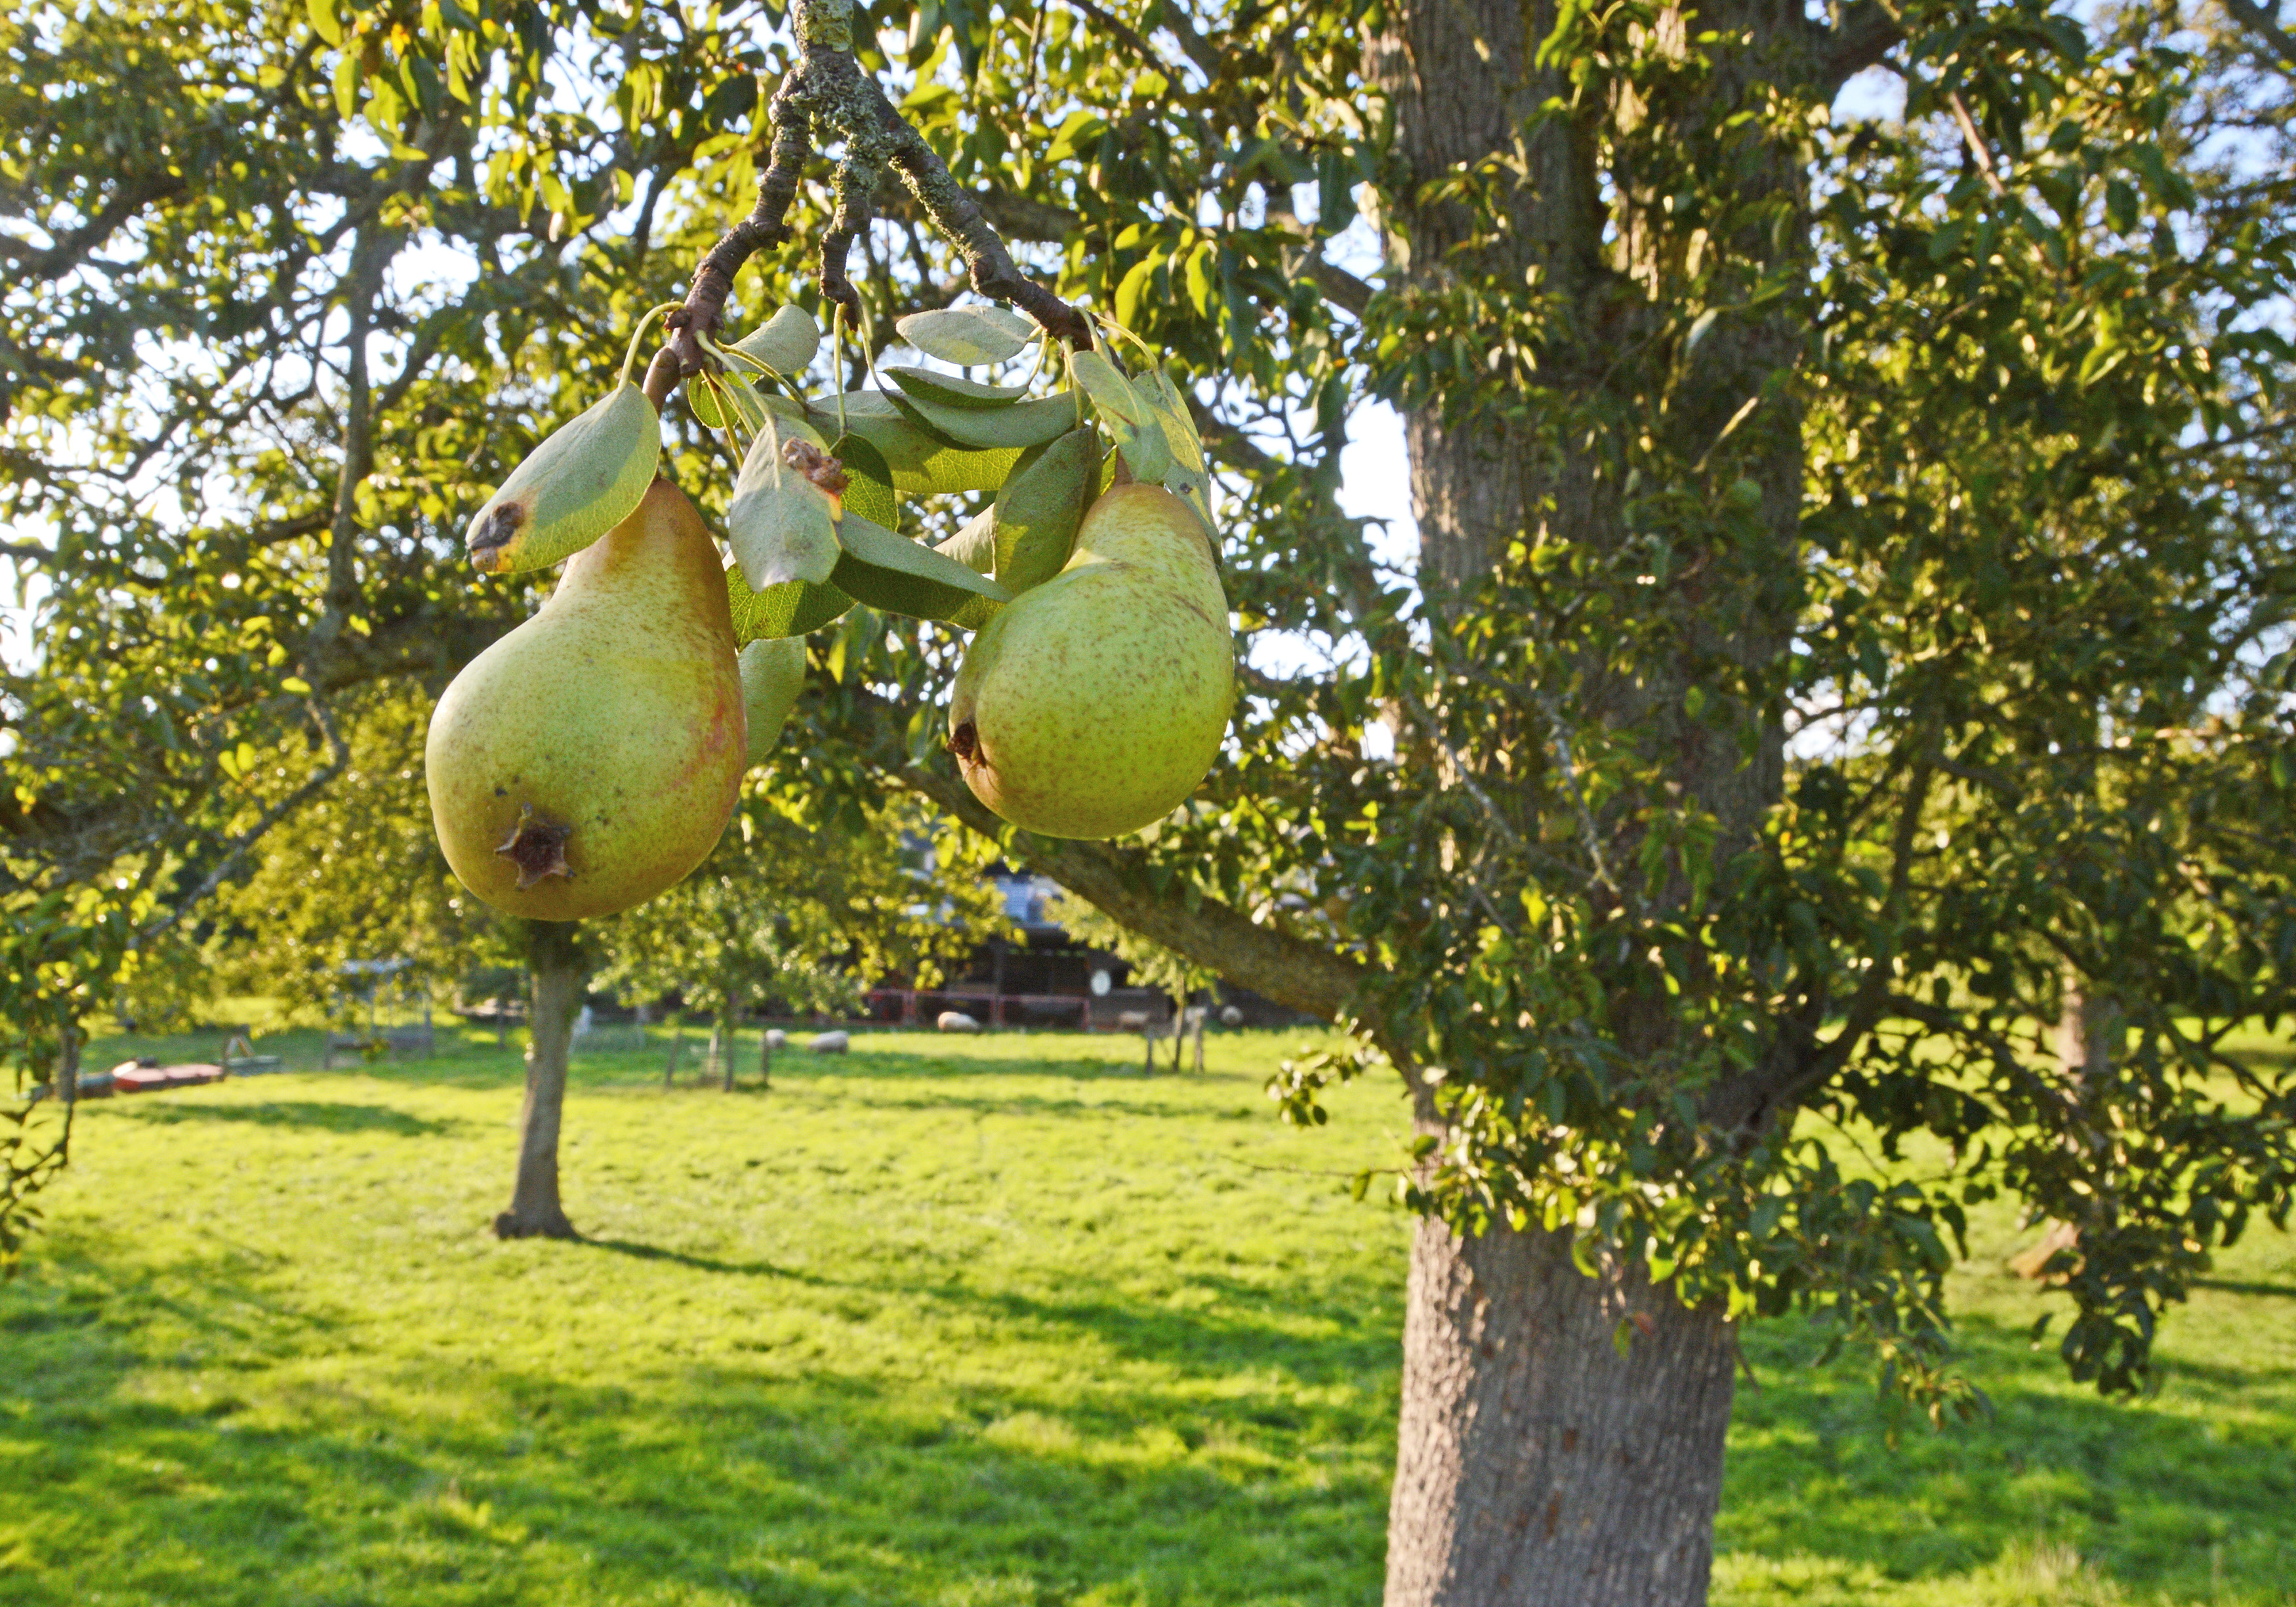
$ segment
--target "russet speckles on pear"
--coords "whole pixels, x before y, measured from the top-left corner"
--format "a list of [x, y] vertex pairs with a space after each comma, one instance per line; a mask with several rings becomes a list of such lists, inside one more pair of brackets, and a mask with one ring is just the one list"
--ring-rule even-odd
[[1078, 529], [1073, 555], [1060, 574], [1005, 606], [973, 639], [956, 681], [950, 709], [950, 746], [968, 785], [983, 804], [1013, 824], [1050, 836], [1101, 837], [1128, 834], [1160, 819], [1192, 794], [1218, 754], [1233, 699], [1233, 649], [1224, 595], [1200, 523], [1185, 503], [1157, 485], [1135, 484], [1113, 488], [1095, 501]]
[[747, 755], [746, 719], [721, 560], [700, 517], [676, 485], [657, 480], [628, 518], [571, 559], [543, 609], [464, 667], [434, 710], [426, 746], [426, 780], [439, 844], [458, 879], [483, 902], [509, 914], [558, 921], [611, 913], [643, 902], [685, 877], [714, 846], [734, 803]]

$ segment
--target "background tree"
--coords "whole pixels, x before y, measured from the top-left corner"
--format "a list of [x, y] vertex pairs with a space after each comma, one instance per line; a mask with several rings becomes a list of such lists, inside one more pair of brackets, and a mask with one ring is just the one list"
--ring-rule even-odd
[[[882, 0], [857, 54], [1042, 284], [1140, 329], [1188, 378], [1221, 474], [1224, 554], [1247, 671], [1229, 762], [1155, 834], [1114, 845], [1006, 836], [936, 750], [955, 633], [857, 610], [826, 630], [803, 757], [775, 785], [856, 808], [917, 792], [1137, 932], [1283, 1003], [1355, 1021], [1406, 1079], [1422, 1133], [1402, 1197], [1426, 1218], [1414, 1251], [1390, 1601], [1685, 1602], [1703, 1596], [1737, 1317], [1801, 1306], [1920, 1404], [1954, 1405], [1940, 1295], [1964, 1204], [1999, 1190], [2079, 1228], [2064, 1357], [2110, 1390], [2143, 1383], [2153, 1326], [2216, 1245], [2290, 1201], [2290, 1085], [2223, 1052], [2233, 1026], [2284, 1009], [2290, 927], [2286, 671], [2286, 36], [2256, 6], [2053, 12], [2035, 0], [1609, 10], [1468, 0], [1052, 6]], [[8, 551], [41, 582], [41, 665], [6, 683], [9, 895], [45, 901], [73, 935], [12, 1020], [50, 1022], [114, 985], [143, 940], [238, 874], [251, 840], [332, 785], [345, 761], [332, 707], [356, 686], [444, 675], [521, 613], [520, 593], [463, 581], [454, 526], [751, 199], [767, 101], [795, 61], [775, 6], [717, 12], [481, 3], [472, 9], [154, 7], [12, 19], [6, 287]], [[890, 188], [850, 242], [875, 336], [970, 280], [1013, 294], [978, 229], [951, 246]], [[1406, 415], [1421, 550], [1398, 569], [1334, 499], [1350, 403], [1372, 391]], [[2120, 1010], [2126, 1052], [2075, 1087], [2043, 1057], [2069, 983]], [[1904, 114], [1835, 126], [1826, 110], [1854, 73], [1884, 62], [1905, 91]], [[295, 783], [247, 820], [237, 766], [296, 732], [306, 745]], [[679, 476], [713, 514], [732, 475], [673, 409]], [[1887, 1177], [1844, 1178], [1827, 1124], [1868, 1129]], [[1328, 255], [1358, 217], [1384, 254], [1374, 287]], [[789, 298], [796, 253], [750, 268], [737, 311]], [[809, 246], [829, 233], [816, 162], [786, 219]], [[1286, 1074], [1295, 1114], [1369, 1050]], [[1900, 1159], [1918, 1133], [1953, 1156], [1942, 1176]]]

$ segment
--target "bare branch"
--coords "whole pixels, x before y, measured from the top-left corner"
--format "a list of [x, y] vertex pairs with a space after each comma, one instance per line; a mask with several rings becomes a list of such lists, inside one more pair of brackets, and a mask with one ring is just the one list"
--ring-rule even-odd
[[1833, 28], [1820, 29], [1816, 62], [1817, 87], [1827, 101], [1855, 74], [1882, 62], [1890, 51], [1903, 41], [1905, 33], [1896, 14], [1877, 0], [1857, 0], [1843, 9]]
[[2250, 34], [2284, 68], [2296, 69], [2296, 40], [2279, 26], [2275, 9], [2268, 9], [2256, 0], [2222, 0], [2225, 11]]
[[669, 316], [669, 345], [685, 375], [700, 372], [708, 363], [698, 337], [716, 328], [736, 272], [758, 248], [790, 238], [786, 218], [815, 139], [841, 136], [846, 147], [837, 172], [837, 215], [822, 244], [821, 286], [825, 298], [857, 311], [858, 299], [845, 275], [846, 254], [869, 218], [872, 198], [887, 165], [898, 172], [929, 218], [964, 256], [975, 290], [1014, 304], [1059, 339], [1089, 346], [1093, 326], [1081, 313], [1023, 275], [969, 191], [959, 185], [938, 154], [897, 110], [852, 54], [852, 0], [792, 0], [791, 20], [800, 52], [770, 103], [774, 147], [755, 210], [713, 248], [697, 269], [685, 305]]

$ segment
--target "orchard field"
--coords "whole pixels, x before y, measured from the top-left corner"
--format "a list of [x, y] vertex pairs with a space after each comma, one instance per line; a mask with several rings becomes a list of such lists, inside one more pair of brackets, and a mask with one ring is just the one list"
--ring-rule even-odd
[[[568, 1209], [587, 1240], [496, 1242], [485, 1227], [507, 1192], [520, 1083], [515, 1049], [447, 1032], [434, 1059], [334, 1073], [293, 1072], [84, 1107], [75, 1162], [20, 1278], [0, 1296], [0, 1598], [33, 1604], [879, 1603], [921, 1607], [1376, 1603], [1393, 1443], [1407, 1219], [1346, 1192], [1345, 1174], [1392, 1160], [1402, 1108], [1384, 1082], [1343, 1090], [1320, 1133], [1281, 1127], [1260, 1085], [1296, 1034], [1216, 1037], [1207, 1074], [1140, 1075], [1138, 1040], [864, 1034], [849, 1057], [777, 1056], [771, 1092], [710, 1091], [660, 1088], [664, 1032], [649, 1047], [577, 1054], [563, 1153]], [[1994, 1420], [1886, 1445], [1869, 1376], [1854, 1359], [1813, 1372], [1808, 1331], [1784, 1321], [1750, 1332], [1719, 1529], [1718, 1603], [1833, 1606], [2296, 1603], [2296, 1243], [2259, 1229], [2169, 1321], [2158, 1397], [2116, 1406], [2073, 1387], [2024, 1331], [2048, 1298], [2002, 1269], [2021, 1238], [2005, 1209], [1988, 1216], [1956, 1288], [1965, 1368], [1997, 1405]], [[99, 1042], [92, 1067], [138, 1048], [213, 1054], [201, 1040]]]

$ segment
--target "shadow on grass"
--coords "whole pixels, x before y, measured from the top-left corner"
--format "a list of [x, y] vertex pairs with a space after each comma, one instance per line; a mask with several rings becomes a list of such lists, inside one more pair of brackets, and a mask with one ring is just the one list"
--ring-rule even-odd
[[198, 1123], [242, 1124], [273, 1127], [311, 1129], [340, 1133], [383, 1133], [409, 1138], [443, 1135], [463, 1130], [467, 1125], [458, 1121], [420, 1117], [384, 1106], [316, 1100], [276, 1100], [256, 1104], [220, 1104], [127, 1103], [116, 1108], [119, 1115], [159, 1125]]
[[[2287, 1424], [2296, 1402], [2288, 1371], [2176, 1365], [2162, 1401], [2111, 1402], [2063, 1387], [2053, 1346], [2034, 1351], [2025, 1332], [1979, 1316], [1957, 1324], [1958, 1368], [1987, 1389], [1996, 1405], [1993, 1418], [1933, 1431], [1915, 1419], [1893, 1450], [1870, 1378], [1849, 1361], [1819, 1372], [1806, 1365], [1814, 1345], [1789, 1321], [1760, 1324], [1745, 1336], [1761, 1385], [1737, 1397], [1718, 1537], [1724, 1550], [1770, 1559], [1812, 1558], [1897, 1581], [1957, 1576], [2038, 1540], [2069, 1545], [2124, 1586], [2209, 1594], [2214, 1580], [2279, 1578], [2279, 1558], [2296, 1560], [2296, 1463], [2287, 1456]], [[2244, 1426], [2222, 1420], [2219, 1410], [2247, 1419]]]
[[585, 1236], [568, 1242], [644, 1261], [668, 1263], [716, 1274], [779, 1279], [817, 1287], [853, 1287], [838, 1281], [766, 1261], [733, 1262], [630, 1240]]
[[2259, 1281], [2244, 1281], [2210, 1278], [2197, 1278], [2193, 1281], [2194, 1287], [2235, 1294], [2296, 1299], [2296, 1284]]
[[[683, 1363], [602, 1380], [575, 1370], [501, 1367], [465, 1354], [433, 1372], [410, 1356], [381, 1370], [250, 1382], [188, 1405], [178, 1384], [152, 1398], [169, 1359], [149, 1353], [137, 1289], [99, 1286], [100, 1267], [72, 1268], [76, 1288], [20, 1284], [4, 1298], [37, 1314], [14, 1325], [26, 1368], [9, 1431], [36, 1468], [12, 1512], [5, 1595], [13, 1607], [94, 1600], [97, 1584], [126, 1584], [124, 1599], [411, 1607], [485, 1601], [867, 1603], [890, 1606], [1278, 1603], [1347, 1607], [1375, 1598], [1382, 1542], [1383, 1478], [1357, 1448], [1383, 1432], [1388, 1402], [1297, 1415], [1144, 1383], [1085, 1409], [1060, 1405], [1056, 1382], [890, 1378], [776, 1360]], [[293, 1338], [276, 1330], [211, 1358], [198, 1378], [212, 1391], [288, 1360]], [[201, 1268], [197, 1300], [231, 1307], [262, 1295], [265, 1280], [226, 1261]], [[595, 1240], [593, 1247], [709, 1271], [752, 1269]], [[1298, 1478], [1303, 1455], [1327, 1471]]]

